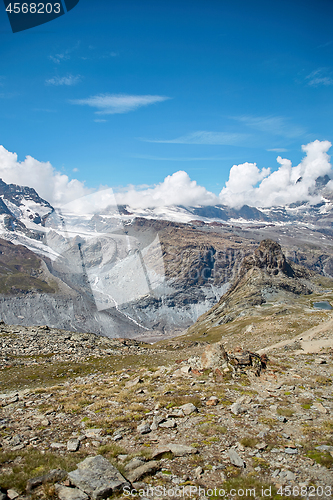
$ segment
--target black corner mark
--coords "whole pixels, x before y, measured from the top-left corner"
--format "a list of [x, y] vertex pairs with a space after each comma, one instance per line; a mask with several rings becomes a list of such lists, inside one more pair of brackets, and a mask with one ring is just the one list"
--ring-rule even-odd
[[[11, 26], [13, 33], [19, 32], [25, 30], [44, 24], [57, 18], [65, 14], [66, 12], [63, 6], [62, 0], [20, 1], [13, 2], [8, 0], [4, 0], [5, 7]], [[67, 11], [71, 10], [78, 4], [79, 0], [64, 0]]]
[[74, 8], [77, 4], [78, 4], [79, 0], [64, 0], [67, 11], [67, 12]]

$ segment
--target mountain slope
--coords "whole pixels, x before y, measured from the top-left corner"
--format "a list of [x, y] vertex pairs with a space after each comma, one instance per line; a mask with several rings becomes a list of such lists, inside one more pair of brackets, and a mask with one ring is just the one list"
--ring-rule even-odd
[[313, 308], [313, 302], [324, 300], [331, 301], [333, 297], [333, 280], [321, 276], [287, 260], [279, 244], [271, 240], [263, 240], [253, 254], [245, 257], [240, 268], [239, 274], [231, 287], [209, 311], [200, 317], [194, 325], [188, 329], [187, 335], [193, 339], [198, 339], [204, 336], [210, 339], [223, 338], [227, 339], [234, 334], [242, 332], [244, 342], [248, 343], [252, 337], [253, 331], [257, 333], [263, 344], [267, 340], [277, 339], [282, 340], [296, 335], [303, 328], [318, 324], [324, 312]]

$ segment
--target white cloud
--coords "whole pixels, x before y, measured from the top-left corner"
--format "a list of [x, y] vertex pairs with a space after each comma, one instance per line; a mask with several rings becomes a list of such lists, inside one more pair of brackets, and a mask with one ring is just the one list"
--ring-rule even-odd
[[161, 139], [159, 140], [154, 140], [140, 139], [146, 142], [159, 143], [193, 144], [220, 145], [229, 145], [240, 144], [242, 141], [247, 140], [251, 137], [249, 134], [235, 133], [220, 132], [204, 131], [197, 131], [174, 139], [168, 140]]
[[328, 70], [325, 68], [319, 68], [311, 73], [307, 76], [306, 77], [307, 82], [309, 86], [317, 87], [320, 86], [329, 86], [333, 85], [333, 78], [329, 75], [327, 74]]
[[288, 150], [284, 148], [270, 148], [272, 149], [267, 149], [267, 151], [272, 152], [287, 152]]
[[75, 85], [81, 80], [81, 76], [79, 75], [73, 76], [75, 75], [70, 75], [62, 77], [56, 76], [45, 81], [46, 86], [47, 85], [62, 86], [62, 85], [71, 86]]
[[116, 94], [100, 94], [84, 99], [77, 99], [69, 101], [73, 104], [82, 105], [87, 105], [97, 109], [96, 114], [117, 114], [126, 113], [151, 104], [164, 101], [169, 99], [170, 97], [154, 95], [138, 95]]
[[190, 179], [189, 175], [184, 171], [179, 171], [166, 177], [164, 181], [152, 188], [140, 190], [133, 186], [128, 187], [126, 192], [116, 194], [117, 203], [122, 204], [129, 205], [134, 208], [144, 208], [165, 206], [178, 205], [192, 206], [199, 205], [213, 205], [219, 202], [218, 196], [206, 190], [203, 186], [199, 186], [195, 181]]
[[78, 41], [74, 46], [65, 50], [61, 53], [56, 54], [54, 55], [50, 55], [48, 56], [50, 60], [52, 60], [54, 63], [59, 64], [64, 61], [68, 60], [72, 57], [71, 56], [70, 54], [76, 50], [77, 50], [80, 45], [80, 41]]
[[17, 154], [9, 152], [2, 146], [0, 146], [0, 177], [4, 182], [27, 186], [34, 188], [41, 197], [49, 202], [56, 207], [69, 202], [90, 193], [92, 190], [86, 188], [83, 183], [76, 179], [71, 180], [65, 175], [55, 170], [49, 162], [41, 162], [28, 155], [23, 162], [19, 162], [17, 158]]
[[[147, 208], [177, 205], [191, 206], [223, 204], [234, 207], [240, 207], [245, 204], [260, 207], [283, 205], [299, 201], [320, 202], [320, 196], [314, 194], [315, 180], [320, 176], [328, 175], [333, 179], [329, 155], [327, 153], [332, 144], [328, 141], [316, 141], [301, 147], [306, 155], [299, 164], [293, 167], [290, 159], [277, 158], [279, 165], [278, 169], [272, 172], [269, 168], [259, 169], [255, 163], [246, 163], [235, 165], [230, 169], [229, 178], [224, 187], [218, 196], [199, 185], [184, 171], [178, 171], [168, 176], [161, 182], [154, 186], [129, 186], [116, 194], [117, 203], [128, 205], [134, 208]], [[24, 161], [19, 162], [16, 154], [8, 151], [0, 145], [0, 176], [5, 182], [33, 187], [41, 197], [47, 200], [56, 207], [60, 206], [83, 197], [94, 192], [94, 204], [100, 197], [104, 204], [108, 201], [105, 189], [111, 189], [106, 186], [101, 187], [98, 192], [86, 188], [83, 183], [76, 179], [70, 180], [68, 176], [56, 171], [49, 162], [40, 162], [28, 155]], [[333, 181], [329, 181], [328, 187], [333, 189]], [[99, 194], [103, 189], [103, 196]]]
[[246, 163], [239, 165], [235, 165], [230, 169], [229, 179], [219, 195], [221, 202], [230, 206], [239, 207], [245, 204], [259, 207], [283, 205], [299, 201], [308, 201], [315, 203], [319, 201], [320, 197], [313, 194], [316, 177], [332, 174], [330, 160], [327, 152], [331, 146], [330, 141], [315, 141], [301, 147], [306, 155], [298, 166], [293, 167], [290, 160], [279, 157], [276, 159], [280, 165], [278, 169], [271, 173], [269, 168], [260, 170], [255, 164]]
[[71, 59], [70, 58], [69, 54], [65, 53], [63, 54], [57, 54], [53, 56], [54, 55], [50, 55], [49, 58], [51, 60], [57, 64], [58, 64], [63, 61], [67, 60]]
[[243, 116], [233, 117], [234, 119], [243, 123], [247, 126], [256, 130], [274, 135], [283, 136], [283, 137], [292, 138], [298, 137], [304, 134], [305, 130], [301, 127], [296, 125], [293, 125], [288, 118], [281, 116], [247, 116]]

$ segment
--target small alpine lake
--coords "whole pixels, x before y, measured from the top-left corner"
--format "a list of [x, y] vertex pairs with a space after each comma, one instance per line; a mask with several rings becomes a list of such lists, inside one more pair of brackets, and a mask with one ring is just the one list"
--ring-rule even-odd
[[332, 310], [332, 308], [331, 304], [327, 301], [318, 301], [320, 302], [315, 302], [313, 303], [313, 307], [316, 309], [328, 310]]

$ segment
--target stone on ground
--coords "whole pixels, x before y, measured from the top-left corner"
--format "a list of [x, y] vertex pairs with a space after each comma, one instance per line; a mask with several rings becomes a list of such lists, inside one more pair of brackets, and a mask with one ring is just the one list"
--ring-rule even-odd
[[128, 482], [116, 468], [106, 459], [100, 455], [92, 457], [87, 457], [84, 461], [79, 463], [76, 470], [72, 471], [68, 474], [71, 483], [90, 496], [94, 500], [98, 500], [106, 498], [114, 493], [122, 490], [125, 486], [129, 486]]

